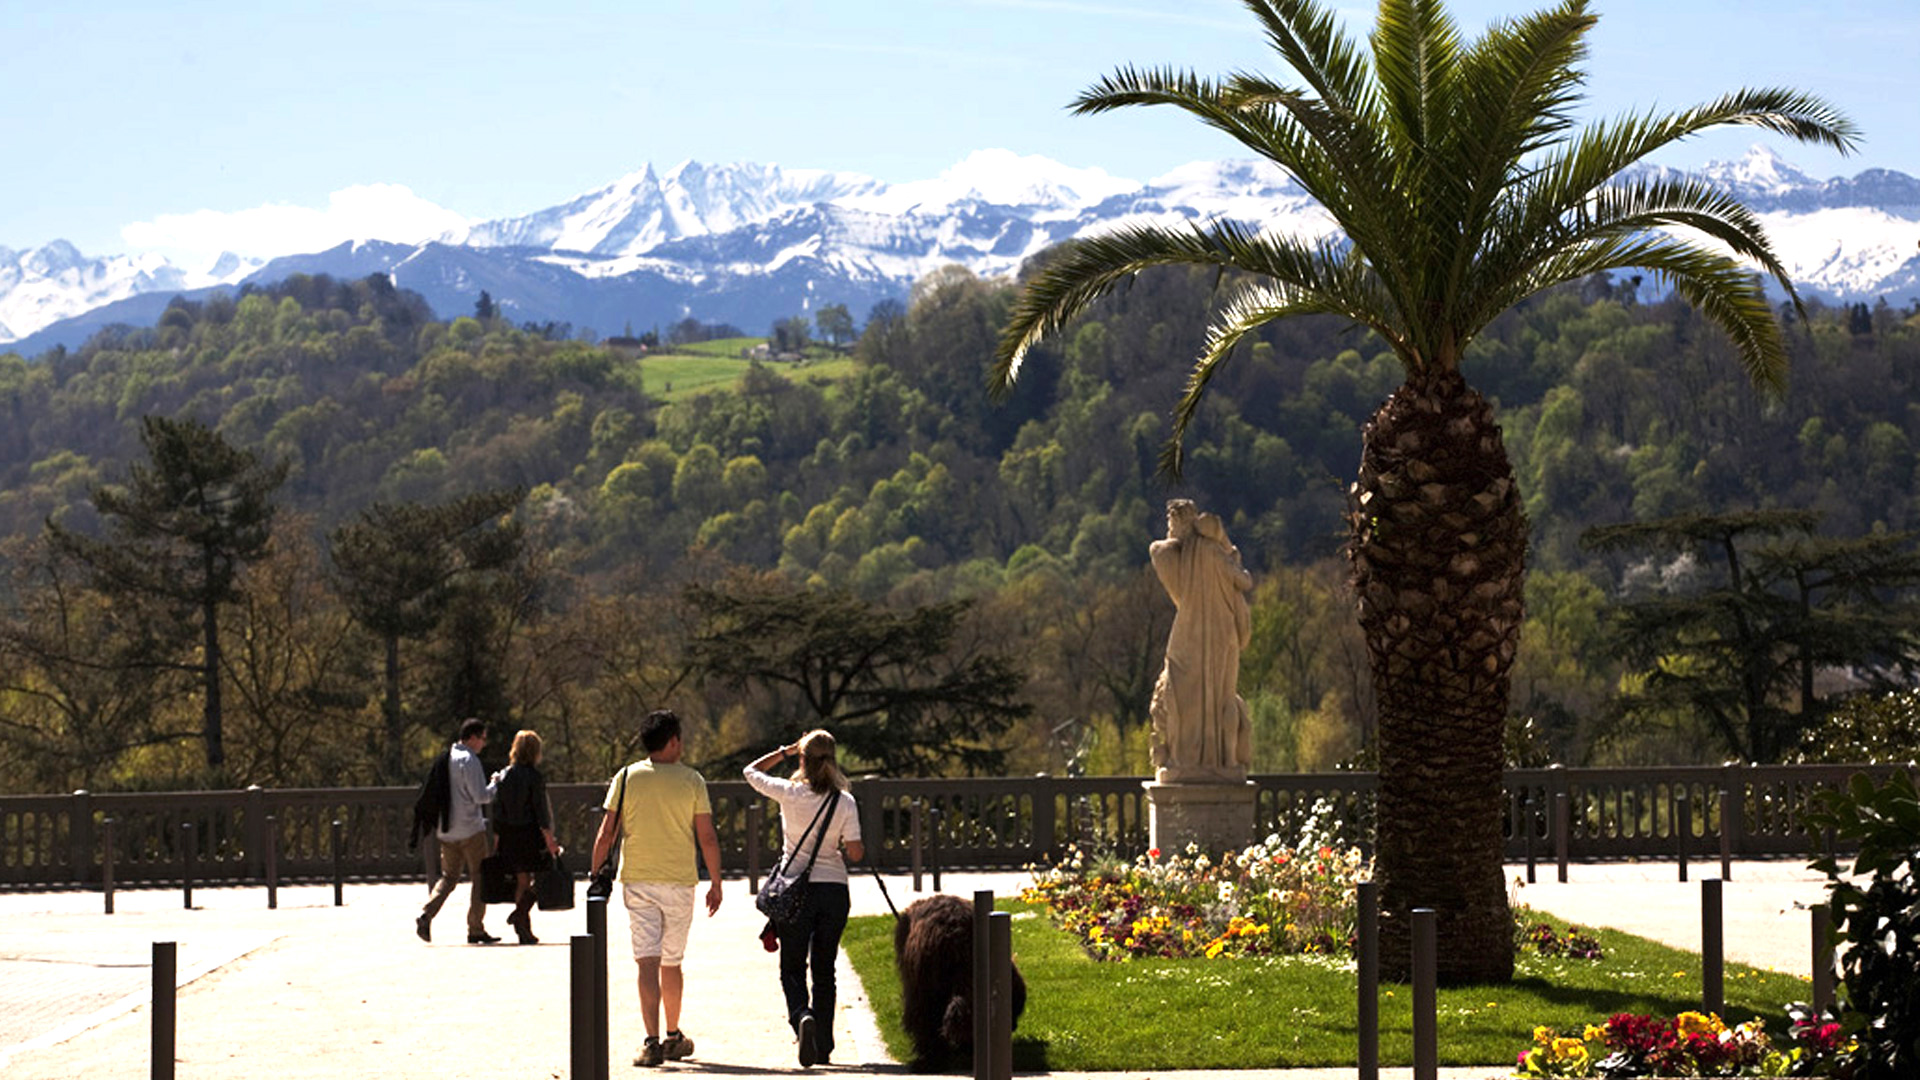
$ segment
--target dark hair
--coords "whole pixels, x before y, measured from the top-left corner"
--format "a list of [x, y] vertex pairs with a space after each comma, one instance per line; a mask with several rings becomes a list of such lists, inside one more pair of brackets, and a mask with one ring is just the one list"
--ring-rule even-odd
[[642, 743], [649, 754], [662, 750], [674, 738], [681, 735], [681, 721], [672, 710], [660, 709], [649, 713], [642, 723], [641, 730]]
[[459, 730], [459, 738], [461, 742], [476, 736], [486, 737], [487, 733], [487, 723], [479, 718], [468, 718], [462, 724]]

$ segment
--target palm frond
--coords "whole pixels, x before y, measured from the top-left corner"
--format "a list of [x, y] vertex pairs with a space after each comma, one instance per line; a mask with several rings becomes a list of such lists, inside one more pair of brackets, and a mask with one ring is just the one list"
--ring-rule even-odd
[[1324, 314], [1340, 316], [1372, 329], [1392, 344], [1402, 339], [1401, 328], [1381, 322], [1375, 315], [1386, 305], [1371, 270], [1355, 256], [1338, 257], [1328, 250], [1320, 259], [1323, 275], [1313, 288], [1267, 282], [1246, 285], [1236, 293], [1209, 324], [1205, 346], [1195, 362], [1173, 414], [1173, 429], [1159, 456], [1160, 468], [1170, 476], [1179, 476], [1184, 460], [1184, 439], [1217, 372], [1233, 354], [1245, 337], [1271, 322], [1299, 315]]
[[1372, 113], [1374, 93], [1368, 75], [1367, 64], [1355, 42], [1342, 33], [1335, 11], [1310, 0], [1245, 0], [1247, 7], [1262, 25], [1271, 46], [1328, 106], [1354, 117]]
[[1497, 219], [1502, 197], [1527, 167], [1524, 161], [1572, 126], [1571, 108], [1579, 101], [1582, 76], [1576, 65], [1586, 55], [1585, 36], [1597, 20], [1585, 11], [1585, 0], [1566, 0], [1556, 8], [1492, 27], [1462, 60], [1459, 123], [1453, 126], [1441, 179], [1449, 184], [1443, 197], [1460, 208], [1462, 240], [1449, 255], [1446, 282], [1448, 296], [1471, 300], [1471, 291], [1463, 288], [1480, 256], [1488, 228]]
[[1529, 218], [1498, 230], [1499, 239], [1480, 254], [1474, 263], [1472, 284], [1462, 291], [1471, 297], [1471, 306], [1462, 311], [1462, 324], [1473, 334], [1526, 294], [1515, 291], [1523, 285], [1514, 278], [1514, 268], [1535, 264], [1561, 249], [1674, 228], [1690, 230], [1723, 245], [1736, 256], [1757, 264], [1763, 272], [1779, 282], [1797, 308], [1801, 302], [1755, 214], [1736, 198], [1691, 178], [1687, 179], [1643, 179], [1602, 189], [1575, 212], [1545, 226]]
[[1380, 88], [1387, 129], [1403, 163], [1416, 168], [1424, 165], [1442, 126], [1450, 121], [1458, 89], [1457, 75], [1461, 58], [1459, 30], [1441, 0], [1381, 0], [1371, 41], [1374, 77]]
[[1643, 233], [1635, 235], [1608, 235], [1569, 246], [1538, 262], [1509, 289], [1514, 301], [1550, 287], [1612, 270], [1639, 269], [1672, 284], [1675, 290], [1728, 336], [1750, 381], [1762, 391], [1777, 396], [1785, 392], [1788, 358], [1778, 323], [1757, 274], [1730, 256], [1668, 235]]
[[1121, 281], [1152, 266], [1183, 264], [1242, 271], [1309, 289], [1316, 288], [1327, 262], [1340, 257], [1338, 248], [1327, 246], [1319, 249], [1281, 238], [1260, 236], [1255, 229], [1234, 222], [1226, 221], [1177, 228], [1137, 225], [1075, 242], [1047, 264], [1023, 288], [996, 347], [996, 358], [989, 375], [989, 388], [1002, 396], [1016, 380], [1026, 352], [1043, 337], [1054, 332]]

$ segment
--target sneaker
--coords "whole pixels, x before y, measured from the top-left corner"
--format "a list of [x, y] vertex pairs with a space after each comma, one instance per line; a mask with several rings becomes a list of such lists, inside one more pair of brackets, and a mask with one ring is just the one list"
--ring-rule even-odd
[[431, 942], [431, 918], [423, 913], [416, 920], [416, 934], [423, 942]]
[[664, 1061], [665, 1057], [662, 1045], [657, 1037], [648, 1037], [633, 1061], [634, 1066], [649, 1067], [661, 1065]]
[[679, 1060], [689, 1056], [694, 1052], [695, 1042], [682, 1032], [670, 1030], [660, 1044], [665, 1060]]
[[816, 1046], [816, 1021], [811, 1013], [803, 1013], [797, 1026], [798, 1036], [798, 1060], [801, 1067], [810, 1067], [817, 1063], [819, 1057]]

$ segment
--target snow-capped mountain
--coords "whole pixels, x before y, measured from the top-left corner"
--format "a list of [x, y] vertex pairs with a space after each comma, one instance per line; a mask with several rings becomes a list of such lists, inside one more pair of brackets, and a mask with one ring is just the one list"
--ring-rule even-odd
[[[0, 344], [30, 355], [56, 344], [73, 345], [109, 322], [151, 323], [174, 293], [307, 272], [356, 277], [384, 271], [449, 317], [468, 312], [484, 288], [511, 318], [599, 329], [662, 327], [689, 316], [758, 332], [778, 319], [841, 302], [858, 315], [880, 299], [905, 297], [915, 279], [954, 262], [984, 276], [1008, 275], [1048, 246], [1132, 223], [1228, 218], [1311, 239], [1334, 233], [1332, 219], [1278, 168], [1256, 161], [1196, 162], [1144, 183], [1002, 150], [976, 152], [935, 178], [893, 185], [857, 174], [753, 164], [710, 165], [688, 162], [659, 174], [650, 165], [594, 192], [524, 216], [484, 222], [420, 245], [365, 241], [249, 266], [231, 257], [191, 275], [152, 255], [88, 259], [60, 240], [21, 254], [0, 247]], [[1875, 168], [1849, 178], [1815, 180], [1762, 146], [1737, 161], [1711, 163], [1692, 175], [1739, 197], [1758, 212], [1801, 293], [1836, 301], [1906, 294], [1920, 287], [1920, 179]], [[1646, 166], [1639, 174], [1678, 176], [1678, 171]]]
[[197, 274], [185, 272], [157, 254], [117, 255], [90, 260], [65, 240], [56, 240], [20, 253], [0, 246], [0, 343], [10, 342], [47, 326], [125, 298], [146, 293], [172, 292], [238, 281], [259, 264], [246, 265], [229, 252], [207, 271]]

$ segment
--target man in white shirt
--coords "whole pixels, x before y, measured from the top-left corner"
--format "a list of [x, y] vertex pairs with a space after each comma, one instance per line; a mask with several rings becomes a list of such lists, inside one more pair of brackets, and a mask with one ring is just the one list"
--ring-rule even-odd
[[439, 845], [441, 870], [430, 897], [416, 923], [418, 937], [430, 941], [431, 923], [464, 874], [471, 882], [467, 919], [468, 944], [491, 944], [501, 939], [486, 932], [483, 924], [485, 908], [481, 884], [481, 863], [489, 851], [489, 836], [481, 807], [491, 802], [495, 791], [478, 756], [488, 740], [486, 722], [471, 717], [462, 723], [459, 740], [449, 748], [449, 803], [442, 827], [436, 830]]

